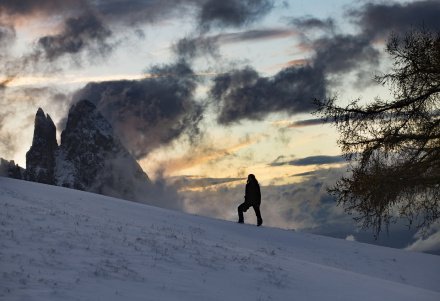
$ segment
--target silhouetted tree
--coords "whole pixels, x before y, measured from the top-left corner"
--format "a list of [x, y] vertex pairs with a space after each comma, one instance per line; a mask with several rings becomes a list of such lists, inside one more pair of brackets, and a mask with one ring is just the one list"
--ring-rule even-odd
[[440, 217], [440, 55], [440, 32], [430, 32], [424, 29], [410, 32], [404, 36], [392, 35], [388, 42], [386, 50], [393, 60], [394, 64], [392, 72], [375, 78], [380, 84], [389, 84], [393, 95], [392, 100], [376, 99], [367, 105], [361, 105], [357, 99], [344, 107], [335, 104], [335, 99], [317, 101], [319, 107], [316, 113], [334, 122], [340, 134], [338, 142], [349, 163], [351, 175], [340, 179], [329, 191], [345, 209], [349, 214], [355, 214], [355, 219], [365, 228], [372, 228], [377, 237], [384, 225], [388, 230], [389, 222], [396, 221], [397, 217], [406, 217], [409, 223], [425, 230]]

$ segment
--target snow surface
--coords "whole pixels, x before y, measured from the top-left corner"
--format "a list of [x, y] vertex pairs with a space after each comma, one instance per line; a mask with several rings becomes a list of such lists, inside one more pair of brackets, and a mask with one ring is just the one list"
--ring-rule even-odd
[[387, 248], [350, 241], [279, 229], [240, 224], [182, 213], [75, 190], [0, 177], [0, 300], [348, 300], [352, 301], [373, 300], [440, 300], [440, 256]]

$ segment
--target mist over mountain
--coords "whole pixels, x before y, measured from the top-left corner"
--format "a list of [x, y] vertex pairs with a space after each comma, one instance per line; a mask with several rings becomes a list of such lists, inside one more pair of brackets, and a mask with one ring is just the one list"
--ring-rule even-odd
[[136, 161], [129, 153], [114, 134], [112, 127], [96, 108], [94, 104], [86, 100], [82, 100], [72, 106], [69, 112], [66, 127], [61, 135], [61, 143], [56, 158], [55, 185], [62, 186], [138, 201], [145, 201], [145, 195], [148, 191], [151, 183], [148, 177], [143, 171]]

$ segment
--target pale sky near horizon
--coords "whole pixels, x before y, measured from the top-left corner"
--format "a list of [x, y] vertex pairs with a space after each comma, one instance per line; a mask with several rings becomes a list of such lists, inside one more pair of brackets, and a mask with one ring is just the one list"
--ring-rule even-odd
[[[331, 124], [302, 125], [294, 122], [314, 119], [312, 101], [314, 97], [336, 97], [341, 105], [358, 98], [365, 104], [377, 97], [390, 98], [388, 88], [372, 83], [373, 76], [390, 70], [391, 64], [384, 50], [386, 40], [391, 33], [401, 34], [422, 24], [437, 31], [440, 27], [437, 15], [440, 10], [440, 2], [435, 0], [370, 1], [366, 0], [283, 0], [183, 0], [178, 2], [151, 0], [59, 0], [25, 1], [1, 0], [0, 5], [0, 60], [5, 67], [0, 71], [0, 104], [4, 108], [0, 115], [0, 157], [25, 165], [25, 155], [32, 142], [35, 111], [40, 107], [54, 119], [59, 136], [68, 110], [75, 97], [92, 97], [98, 107], [108, 111], [106, 95], [125, 100], [114, 106], [114, 116], [124, 115], [129, 122], [111, 120], [146, 173], [152, 178], [178, 179], [183, 177], [194, 183], [182, 188], [188, 212], [235, 220], [235, 202], [242, 196], [243, 179], [249, 173], [254, 173], [265, 188], [265, 201], [274, 207], [265, 207], [268, 225], [288, 228], [321, 229], [330, 223], [339, 236], [359, 235], [342, 215], [342, 209], [331, 204], [324, 188], [344, 173], [345, 163], [339, 159], [341, 152], [337, 144], [338, 134]], [[169, 93], [166, 97], [177, 107], [161, 106], [161, 94]], [[191, 69], [197, 79], [181, 72], [178, 62]], [[221, 205], [204, 203], [208, 200], [229, 199]], [[407, 245], [411, 240], [413, 232], [405, 236]], [[175, 50], [185, 38], [185, 48]], [[402, 246], [404, 239], [389, 244]]]

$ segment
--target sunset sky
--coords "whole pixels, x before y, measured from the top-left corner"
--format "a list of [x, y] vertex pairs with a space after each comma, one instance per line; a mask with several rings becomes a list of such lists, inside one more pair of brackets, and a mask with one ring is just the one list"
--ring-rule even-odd
[[[390, 98], [389, 87], [381, 87], [373, 81], [374, 75], [390, 71], [392, 63], [384, 50], [387, 38], [393, 33], [400, 34], [421, 26], [434, 30], [440, 30], [440, 0], [409, 1], [295, 0], [280, 1], [266, 0], [38, 0], [0, 0], [0, 60], [3, 66], [0, 72], [0, 157], [25, 165], [25, 155], [31, 144], [35, 112], [40, 107], [53, 118], [60, 135], [69, 106], [76, 101], [85, 98], [92, 100], [114, 127], [116, 132], [151, 179], [165, 182], [179, 192], [185, 211], [230, 220], [236, 220], [236, 207], [242, 202], [246, 174], [254, 173], [262, 186], [263, 201], [262, 212], [265, 225], [373, 242], [371, 233], [359, 231], [328, 194], [325, 189], [345, 173], [346, 167], [337, 144], [338, 134], [331, 124], [324, 124], [312, 113], [315, 109], [312, 99], [334, 97], [342, 104], [358, 98], [365, 104], [377, 97]], [[380, 238], [379, 244], [417, 249], [420, 242], [415, 231], [407, 231], [402, 222], [390, 229], [395, 236]], [[253, 212], [248, 212], [247, 221], [254, 222]]]

